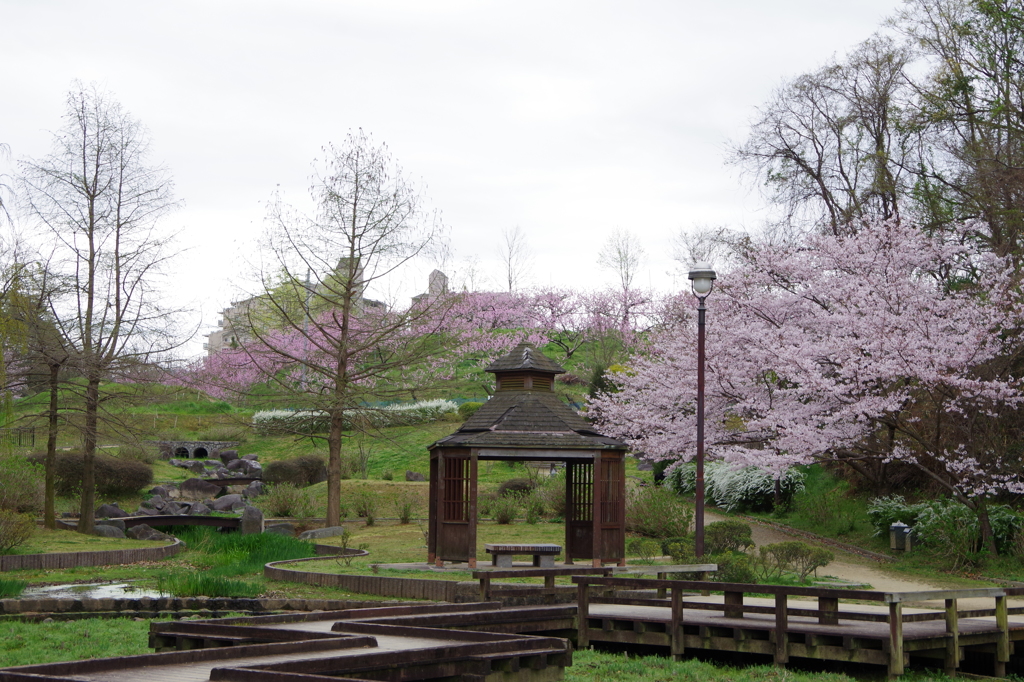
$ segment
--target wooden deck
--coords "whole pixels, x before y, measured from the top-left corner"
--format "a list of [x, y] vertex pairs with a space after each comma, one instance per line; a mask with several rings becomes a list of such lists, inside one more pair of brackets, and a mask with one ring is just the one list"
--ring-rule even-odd
[[[665, 647], [675, 658], [682, 658], [689, 649], [770, 655], [781, 666], [794, 657], [885, 666], [890, 677], [902, 674], [912, 656], [940, 661], [946, 673], [953, 674], [959, 668], [966, 651], [991, 657], [994, 676], [1003, 677], [1016, 641], [1024, 639], [1024, 617], [1023, 606], [1009, 607], [1007, 598], [1024, 594], [1024, 589], [997, 588], [900, 593], [682, 581], [672, 581], [580, 576], [572, 579], [579, 587], [578, 646], [601, 642]], [[622, 598], [614, 590], [670, 590], [670, 599]], [[990, 600], [991, 608], [959, 608], [958, 601]], [[684, 591], [713, 591], [723, 592], [720, 597], [684, 597]], [[939, 601], [941, 608], [910, 608], [905, 605]], [[748, 598], [748, 593], [769, 594], [774, 598]]]
[[1024, 589], [985, 589], [897, 593], [615, 577], [588, 568], [589, 575], [574, 576], [580, 604], [503, 607], [497, 602], [392, 605], [360, 609], [151, 624], [150, 644], [158, 653], [142, 656], [28, 666], [0, 670], [0, 682], [61, 682], [254, 680], [258, 682], [322, 682], [352, 679], [403, 682], [429, 681], [462, 682], [554, 682], [562, 678], [564, 667], [571, 664], [570, 638], [580, 647], [603, 642], [629, 647], [661, 647], [677, 659], [697, 651], [769, 655], [779, 666], [797, 658], [880, 665], [892, 676], [900, 676], [912, 659], [956, 673], [966, 655], [988, 659], [995, 676], [1005, 676], [1007, 663], [1015, 662], [1015, 643], [1024, 639], [1024, 606], [1010, 604], [1010, 598], [1024, 595]]

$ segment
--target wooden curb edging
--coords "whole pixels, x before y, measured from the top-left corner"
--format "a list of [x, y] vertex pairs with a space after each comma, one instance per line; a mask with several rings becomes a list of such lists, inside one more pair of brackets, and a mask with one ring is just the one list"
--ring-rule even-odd
[[264, 576], [269, 579], [301, 583], [319, 586], [340, 588], [359, 594], [370, 594], [395, 598], [450, 602], [454, 603], [476, 601], [479, 595], [479, 581], [451, 581], [392, 577], [369, 575], [346, 575], [304, 571], [298, 568], [287, 568], [287, 566], [320, 559], [315, 557], [310, 559], [302, 559], [271, 562], [265, 565]]
[[131, 549], [15, 555], [0, 555], [0, 572], [20, 570], [47, 570], [71, 568], [85, 566], [115, 565], [158, 560], [169, 558], [181, 552], [185, 547], [178, 538], [174, 538], [174, 542], [166, 546]]

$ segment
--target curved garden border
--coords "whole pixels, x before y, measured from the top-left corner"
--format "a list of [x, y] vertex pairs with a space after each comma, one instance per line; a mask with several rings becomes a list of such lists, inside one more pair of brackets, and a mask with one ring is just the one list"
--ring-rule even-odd
[[175, 537], [174, 542], [166, 546], [131, 549], [15, 555], [0, 555], [0, 572], [19, 570], [45, 570], [70, 568], [82, 566], [116, 565], [164, 559], [174, 556], [184, 549], [184, 544]]
[[[269, 579], [302, 583], [311, 585], [340, 588], [360, 594], [371, 594], [402, 599], [411, 599], [452, 602], [477, 601], [479, 596], [479, 581], [454, 581], [391, 577], [368, 575], [345, 575], [305, 571], [286, 567], [292, 565], [320, 559], [315, 558], [271, 562], [265, 565], [264, 576]], [[345, 554], [349, 556], [365, 556], [369, 552], [349, 548]]]

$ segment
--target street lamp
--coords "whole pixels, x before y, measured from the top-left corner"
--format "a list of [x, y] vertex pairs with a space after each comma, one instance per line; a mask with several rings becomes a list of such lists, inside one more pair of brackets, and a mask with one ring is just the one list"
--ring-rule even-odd
[[705, 361], [705, 300], [712, 290], [716, 274], [709, 264], [698, 261], [688, 273], [693, 294], [698, 298], [698, 355], [697, 378], [697, 444], [695, 502], [695, 553], [698, 560], [704, 557], [704, 405], [705, 381], [704, 375]]

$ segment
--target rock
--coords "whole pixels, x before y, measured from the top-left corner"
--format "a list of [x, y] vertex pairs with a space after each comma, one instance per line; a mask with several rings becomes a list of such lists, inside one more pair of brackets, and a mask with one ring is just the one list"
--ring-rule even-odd
[[237, 494], [228, 494], [214, 500], [211, 508], [216, 511], [228, 511], [233, 509], [236, 504], [240, 504], [245, 505], [241, 495]]
[[200, 461], [193, 460], [185, 462], [182, 466], [188, 470], [192, 473], [199, 475], [203, 475], [205, 473], [206, 469], [203, 463]]
[[207, 505], [202, 502], [196, 502], [192, 504], [187, 513], [191, 516], [202, 515], [209, 515], [212, 511]]
[[653, 462], [641, 459], [637, 463], [637, 471], [651, 471], [655, 468]]
[[148, 509], [158, 510], [162, 510], [166, 503], [164, 499], [159, 495], [155, 495], [149, 499], [142, 502], [140, 507]]
[[144, 507], [140, 505], [140, 507], [136, 511], [134, 515], [137, 516], [154, 516], [162, 514], [160, 511], [155, 509]]
[[239, 459], [229, 461], [226, 465], [226, 469], [232, 471], [238, 471], [247, 465], [244, 464], [245, 460]]
[[103, 525], [106, 526], [110, 526], [118, 529], [124, 532], [126, 529], [126, 525], [124, 521], [118, 518], [108, 519], [97, 520], [94, 527]]
[[45, 623], [51, 623], [55, 622], [53, 618], [49, 617], [47, 617], [40, 622]]
[[228, 464], [229, 462], [240, 458], [236, 450], [222, 450], [217, 453], [220, 459], [224, 464]]
[[220, 460], [208, 459], [203, 461], [204, 467], [211, 469], [217, 469], [222, 468], [223, 464]]
[[97, 536], [111, 538], [126, 538], [126, 533], [119, 528], [109, 525], [96, 525], [94, 527], [93, 534]]
[[423, 482], [426, 480], [424, 474], [418, 472], [410, 471], [406, 471], [405, 478], [406, 482]]
[[220, 493], [221, 487], [198, 478], [191, 478], [182, 483], [179, 488], [182, 497], [186, 499], [197, 500], [202, 500], [206, 498], [215, 496]]
[[314, 540], [342, 535], [345, 531], [344, 526], [335, 526], [319, 529], [315, 529], [304, 531], [298, 535], [298, 539], [303, 540]]
[[252, 506], [246, 505], [243, 510], [240, 519], [240, 524], [239, 529], [242, 534], [255, 534], [264, 532], [264, 517], [262, 512], [258, 509]]
[[132, 539], [141, 540], [173, 540], [172, 536], [161, 532], [145, 524], [140, 524], [127, 530], [126, 535]]
[[294, 537], [295, 535], [295, 529], [292, 524], [285, 522], [271, 525], [265, 527], [264, 532]]
[[243, 496], [250, 499], [263, 494], [264, 490], [262, 481], [252, 481], [242, 492]]
[[176, 502], [167, 502], [162, 510], [164, 514], [173, 515], [178, 515], [183, 513], [184, 508]]
[[163, 484], [154, 487], [148, 492], [152, 495], [157, 496], [157, 495], [165, 499], [171, 499], [173, 490], [176, 494], [176, 487], [171, 484]]
[[259, 457], [258, 454], [248, 454], [243, 456], [242, 455], [241, 459], [249, 461], [257, 461]]
[[129, 516], [129, 513], [119, 508], [117, 504], [113, 503], [114, 504], [104, 504], [96, 509], [95, 518], [121, 518]]

